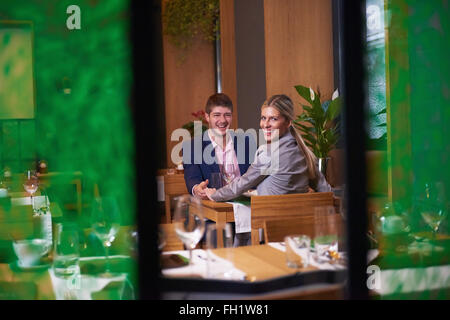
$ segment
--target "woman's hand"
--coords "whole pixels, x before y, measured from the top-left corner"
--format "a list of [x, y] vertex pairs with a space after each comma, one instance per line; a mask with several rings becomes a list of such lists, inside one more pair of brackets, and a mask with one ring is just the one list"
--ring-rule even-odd
[[217, 191], [216, 190], [215, 188], [206, 188], [203, 190], [206, 195], [211, 201], [216, 201], [212, 199], [211, 196], [213, 194]]

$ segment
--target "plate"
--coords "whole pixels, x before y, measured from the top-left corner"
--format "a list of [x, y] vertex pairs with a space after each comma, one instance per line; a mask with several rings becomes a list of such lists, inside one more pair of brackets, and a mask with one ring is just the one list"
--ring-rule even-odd
[[50, 266], [50, 264], [48, 263], [32, 266], [21, 266], [19, 262], [20, 261], [16, 261], [12, 263], [11, 264], [11, 269], [15, 270], [24, 271], [40, 271], [48, 269]]

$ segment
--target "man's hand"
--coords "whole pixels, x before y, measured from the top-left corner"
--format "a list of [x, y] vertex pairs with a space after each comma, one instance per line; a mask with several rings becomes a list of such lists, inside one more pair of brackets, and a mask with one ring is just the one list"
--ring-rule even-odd
[[194, 195], [199, 198], [207, 200], [208, 198], [205, 192], [205, 189], [207, 189], [207, 184], [208, 186], [209, 181], [207, 178], [206, 180], [197, 185], [193, 188]]
[[206, 188], [204, 191], [207, 196], [209, 200], [214, 201], [216, 201], [211, 198], [211, 195], [215, 193], [216, 191], [216, 189], [214, 188]]

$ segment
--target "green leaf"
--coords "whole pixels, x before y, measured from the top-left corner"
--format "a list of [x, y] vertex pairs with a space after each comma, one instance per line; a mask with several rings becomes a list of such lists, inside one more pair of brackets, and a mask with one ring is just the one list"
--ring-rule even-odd
[[336, 118], [339, 114], [341, 110], [341, 101], [340, 97], [339, 97], [334, 100], [331, 101], [329, 105], [326, 113], [326, 117], [328, 120], [332, 120]]
[[295, 90], [296, 89], [300, 96], [304, 98], [307, 102], [312, 103], [310, 95], [310, 89], [301, 85], [294, 86]]
[[299, 119], [295, 120], [294, 119], [294, 124], [300, 127], [306, 125], [303, 123], [308, 123], [314, 127], [315, 125], [315, 120], [309, 117], [306, 117], [300, 120]]
[[313, 110], [310, 106], [302, 105], [303, 109], [304, 112], [308, 113], [308, 114], [313, 112]]
[[309, 148], [314, 149], [313, 143], [312, 145], [309, 141], [305, 140], [304, 139], [305, 145], [307, 145]]
[[[302, 105], [303, 111], [294, 122], [294, 124], [301, 132], [307, 146], [311, 148], [316, 156], [321, 157], [326, 157], [338, 140], [340, 124], [339, 119], [337, 118], [341, 110], [341, 99], [339, 97], [334, 100], [329, 100], [321, 103], [319, 93], [314, 91], [314, 99], [311, 99], [311, 95], [310, 88], [298, 84], [295, 88], [299, 95], [312, 105]], [[309, 127], [307, 124], [313, 125]]]
[[315, 134], [315, 130], [316, 131], [314, 127], [307, 126], [299, 123], [295, 123], [295, 124], [299, 129], [303, 131], [308, 132]]
[[317, 143], [317, 141], [315, 137], [311, 135], [302, 135], [303, 139], [304, 139], [305, 143], [307, 142], [311, 144], [312, 145], [316, 145]]

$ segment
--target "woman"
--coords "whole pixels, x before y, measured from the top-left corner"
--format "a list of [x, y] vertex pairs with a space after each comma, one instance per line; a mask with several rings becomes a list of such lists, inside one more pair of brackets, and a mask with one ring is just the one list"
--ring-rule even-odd
[[274, 95], [264, 102], [261, 108], [260, 126], [263, 131], [266, 143], [257, 150], [255, 160], [244, 175], [234, 180], [229, 184], [219, 189], [206, 189], [206, 193], [209, 199], [215, 201], [226, 201], [237, 197], [249, 190], [256, 187], [258, 195], [274, 195], [294, 193], [307, 193], [310, 187], [316, 191], [321, 192], [331, 191], [331, 188], [318, 168], [317, 159], [310, 149], [306, 146], [301, 136], [292, 125], [294, 118], [294, 110], [292, 101], [287, 95]]

